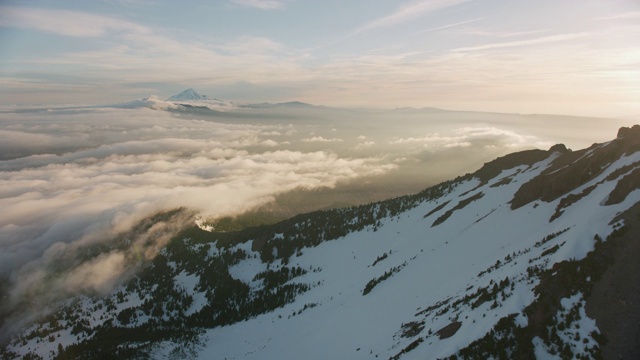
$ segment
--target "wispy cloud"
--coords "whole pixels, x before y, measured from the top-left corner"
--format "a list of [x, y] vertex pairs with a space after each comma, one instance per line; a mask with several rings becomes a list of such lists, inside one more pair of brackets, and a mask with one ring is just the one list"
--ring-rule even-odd
[[436, 11], [470, 1], [471, 0], [423, 0], [421, 1], [416, 1], [403, 5], [391, 14], [378, 18], [362, 26], [355, 31], [357, 32], [361, 32], [379, 28], [388, 27], [412, 20], [418, 17], [427, 15]]
[[301, 140], [304, 142], [342, 142], [343, 140], [344, 139], [336, 138], [325, 138], [321, 136], [313, 136], [315, 137], [305, 138]]
[[40, 30], [66, 36], [79, 37], [96, 37], [105, 35], [111, 32], [130, 32], [144, 34], [151, 32], [148, 28], [134, 23], [109, 17], [81, 12], [65, 10], [44, 9], [20, 7], [0, 6], [0, 26], [7, 27], [27, 28]]
[[640, 19], [640, 11], [634, 11], [632, 12], [628, 12], [609, 16], [601, 17], [596, 18], [595, 20], [611, 20], [636, 19]]
[[267, 10], [275, 9], [279, 9], [284, 7], [284, 3], [282, 1], [274, 0], [232, 0], [232, 3], [245, 7], [249, 7]]
[[[120, 101], [175, 89], [179, 86], [202, 88], [219, 97], [239, 101], [287, 101], [292, 99], [334, 106], [428, 106], [507, 111], [543, 111], [522, 104], [553, 97], [554, 108], [546, 108], [544, 112], [553, 112], [581, 93], [579, 102], [585, 103], [587, 93], [596, 93], [591, 98], [604, 99], [604, 92], [610, 98], [609, 109], [625, 104], [634, 110], [615, 110], [616, 114], [637, 112], [637, 101], [628, 98], [638, 91], [637, 80], [625, 74], [611, 75], [620, 69], [618, 58], [633, 66], [637, 60], [635, 38], [637, 27], [632, 20], [594, 21], [599, 16], [608, 19], [635, 19], [639, 12], [619, 13], [613, 10], [591, 13], [571, 26], [571, 33], [563, 34], [565, 13], [553, 14], [548, 21], [538, 22], [527, 18], [529, 6], [515, 6], [496, 17], [492, 9], [466, 5], [465, 0], [401, 1], [384, 16], [370, 18], [335, 36], [348, 35], [349, 43], [331, 43], [332, 48], [314, 46], [318, 42], [294, 40], [301, 34], [273, 35], [248, 27], [215, 36], [191, 33], [189, 29], [171, 31], [118, 12], [107, 14], [7, 6], [0, 7], [0, 26], [36, 30], [43, 33], [25, 33], [25, 38], [51, 41], [50, 33], [70, 36], [65, 45], [47, 50], [32, 46], [20, 46], [23, 51], [4, 51], [0, 66], [0, 100], [4, 103], [22, 103], [42, 99], [54, 103], [70, 102], [99, 103]], [[432, 36], [427, 43], [420, 36], [402, 37], [392, 34], [391, 27], [410, 21], [411, 32], [423, 29], [425, 36], [446, 32], [446, 36]], [[357, 31], [385, 30], [385, 35], [354, 40], [359, 35], [354, 28], [363, 24]], [[234, 17], [245, 14], [228, 0], [219, 9]], [[290, 2], [282, 0], [275, 2], [251, 2], [254, 6], [275, 8]], [[561, 112], [587, 114], [585, 106], [572, 105]], [[316, 29], [321, 33], [330, 29]]]
[[[81, 74], [84, 67], [102, 69], [106, 71], [117, 71], [121, 77], [130, 69], [137, 69], [132, 76], [154, 73], [150, 77], [157, 78], [159, 70], [167, 76], [185, 76], [185, 73], [195, 73], [206, 65], [215, 64], [221, 70], [228, 66], [242, 70], [255, 69], [255, 73], [268, 74], [276, 71], [267, 71], [254, 64], [270, 65], [282, 68], [287, 62], [274, 56], [285, 51], [285, 47], [270, 38], [254, 36], [242, 36], [224, 41], [220, 40], [204, 43], [192, 39], [180, 40], [160, 30], [116, 18], [78, 11], [74, 11], [5, 6], [0, 8], [0, 26], [33, 29], [68, 36], [84, 38], [105, 37], [105, 43], [97, 50], [70, 52], [56, 56], [28, 60], [31, 64], [46, 65], [56, 64], [80, 66], [74, 71]], [[262, 6], [275, 6], [272, 2], [266, 1]], [[220, 71], [228, 76], [231, 72]], [[186, 77], [199, 77], [194, 74]]]
[[396, 138], [388, 143], [392, 145], [398, 145], [417, 144], [427, 148], [440, 149], [444, 148], [467, 147], [474, 145], [489, 145], [498, 147], [516, 147], [535, 142], [536, 138], [532, 136], [525, 136], [510, 130], [506, 130], [495, 127], [463, 127], [453, 130], [446, 134], [434, 133], [428, 134], [423, 137]]
[[505, 38], [537, 34], [548, 32], [550, 30], [541, 30], [519, 31], [490, 31], [477, 29], [470, 30], [464, 31], [464, 34], [468, 35], [485, 36], [490, 37]]
[[[203, 82], [214, 81], [219, 84], [231, 84], [239, 81], [264, 82], [282, 76], [300, 79], [305, 77], [297, 71], [302, 67], [295, 62], [296, 56], [279, 43], [267, 37], [245, 36], [222, 40], [203, 42], [192, 39], [178, 40], [172, 34], [119, 19], [82, 12], [10, 7], [3, 7], [0, 12], [0, 26], [35, 29], [63, 35], [83, 38], [104, 37], [104, 41], [100, 47], [94, 50], [72, 51], [49, 56], [25, 59], [26, 63], [42, 72], [53, 66], [74, 66], [74, 76], [85, 79], [82, 85], [40, 78], [36, 81], [26, 77], [13, 76], [0, 78], [0, 83], [5, 83], [23, 91], [47, 91], [51, 88], [75, 88], [83, 92], [88, 92], [81, 87], [97, 90], [107, 82], [113, 86], [116, 81], [128, 83], [156, 82], [160, 76], [164, 82], [180, 82], [190, 79], [189, 85], [193, 86]], [[210, 69], [213, 65], [217, 71], [204, 75], [202, 69]], [[93, 77], [93, 84], [86, 82]], [[70, 78], [63, 74], [61, 79]], [[49, 99], [57, 97], [53, 93]]]
[[214, 49], [222, 51], [226, 53], [237, 54], [265, 53], [266, 52], [273, 51], [277, 52], [284, 51], [285, 47], [281, 44], [269, 38], [252, 36], [242, 36], [229, 43], [215, 45]]
[[488, 44], [476, 46], [464, 47], [453, 49], [454, 52], [463, 52], [487, 50], [505, 48], [525, 46], [536, 45], [550, 43], [567, 41], [585, 37], [591, 35], [585, 31], [581, 33], [578, 33], [555, 35], [548, 36], [532, 39]]
[[416, 34], [435, 31], [442, 30], [459, 26], [484, 20], [484, 18], [476, 18], [474, 19], [468, 20], [454, 23], [441, 26], [422, 30], [414, 33], [415, 34]]

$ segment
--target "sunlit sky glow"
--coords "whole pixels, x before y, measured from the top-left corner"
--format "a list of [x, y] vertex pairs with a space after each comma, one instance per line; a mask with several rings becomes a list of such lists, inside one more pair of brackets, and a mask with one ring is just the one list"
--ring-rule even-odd
[[126, 101], [154, 94], [165, 98], [190, 86], [212, 97], [240, 102], [283, 101], [295, 100], [331, 106], [364, 107], [439, 107], [451, 109], [509, 112], [613, 116], [640, 115], [640, 3], [636, 0], [537, 0], [533, 1], [491, 0], [353, 0], [347, 1], [281, 0], [155, 1], [150, 0], [54, 1], [0, 1], [0, 103], [6, 105], [32, 103], [104, 103]]

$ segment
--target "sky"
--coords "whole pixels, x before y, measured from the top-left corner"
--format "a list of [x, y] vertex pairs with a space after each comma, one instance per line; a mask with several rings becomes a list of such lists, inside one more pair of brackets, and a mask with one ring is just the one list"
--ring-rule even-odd
[[261, 0], [171, 1], [135, 0], [84, 1], [46, 0], [20, 1], [0, 1], [0, 105], [11, 106], [22, 104], [103, 104], [141, 98], [152, 94], [164, 98], [191, 87], [206, 95], [237, 102], [277, 102], [294, 100], [337, 107], [439, 107], [448, 109], [527, 113], [547, 113], [598, 116], [634, 116], [640, 113], [640, 3], [636, 0], [411, 0], [401, 1], [379, 0]]

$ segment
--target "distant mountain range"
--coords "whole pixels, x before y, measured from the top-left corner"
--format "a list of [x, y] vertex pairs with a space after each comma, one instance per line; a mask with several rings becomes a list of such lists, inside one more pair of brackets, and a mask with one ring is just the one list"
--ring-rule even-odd
[[[640, 126], [620, 129], [615, 139], [573, 152], [558, 144], [548, 151], [532, 150], [510, 154], [487, 163], [476, 172], [430, 187], [419, 193], [362, 206], [309, 213], [276, 224], [230, 232], [207, 231], [194, 225], [186, 227], [157, 257], [128, 282], [103, 297], [89, 295], [73, 299], [14, 335], [0, 353], [4, 359], [40, 356], [61, 359], [120, 358], [281, 359], [460, 359], [637, 358], [640, 327], [638, 263], [640, 244]], [[145, 220], [147, 225], [172, 218], [173, 212]]]
[[137, 100], [130, 102], [111, 105], [112, 107], [123, 108], [148, 108], [156, 110], [164, 110], [181, 112], [182, 111], [228, 111], [236, 109], [258, 109], [281, 108], [317, 108], [317, 106], [297, 101], [278, 103], [240, 104], [215, 98], [201, 94], [192, 88], [189, 88], [164, 100], [162, 100], [154, 96]]

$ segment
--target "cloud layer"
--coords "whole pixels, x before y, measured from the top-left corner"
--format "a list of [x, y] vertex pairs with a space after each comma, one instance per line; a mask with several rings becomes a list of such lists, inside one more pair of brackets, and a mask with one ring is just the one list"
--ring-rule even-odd
[[496, 127], [488, 126], [481, 126], [471, 127], [467, 126], [454, 129], [447, 134], [434, 133], [430, 133], [422, 137], [396, 138], [390, 141], [389, 144], [396, 145], [418, 145], [422, 146], [426, 149], [435, 149], [461, 147], [469, 147], [473, 145], [491, 148], [517, 148], [532, 145], [539, 148], [547, 148], [554, 144], [548, 141], [540, 141], [536, 136], [528, 135], [521, 135], [514, 131], [501, 129]]
[[274, 0], [232, 0], [233, 3], [246, 7], [250, 7], [255, 8], [266, 10], [275, 9], [279, 9], [284, 7], [284, 3], [282, 1]]
[[[0, 222], [0, 277], [12, 280], [11, 300], [18, 304], [28, 297], [44, 303], [50, 300], [49, 294], [66, 294], [86, 291], [99, 293], [108, 290], [130, 271], [140, 259], [150, 259], [186, 222], [192, 222], [195, 212], [206, 218], [214, 218], [238, 214], [269, 202], [277, 195], [296, 189], [313, 189], [328, 187], [360, 177], [383, 174], [396, 166], [382, 164], [375, 158], [346, 158], [329, 151], [303, 151], [281, 148], [276, 140], [293, 132], [289, 125], [245, 125], [176, 118], [164, 111], [103, 109], [75, 110], [8, 114], [0, 131], [0, 144], [7, 160], [0, 161], [0, 208], [4, 209]], [[135, 231], [137, 225], [149, 217], [179, 208], [187, 209], [164, 220], [156, 220], [145, 232]], [[124, 236], [128, 237], [126, 244], [116, 241]], [[95, 246], [102, 250], [93, 254]]]
[[96, 37], [105, 35], [110, 32], [150, 33], [150, 30], [140, 25], [122, 20], [104, 16], [77, 12], [69, 10], [35, 9], [7, 6], [2, 6], [0, 9], [0, 27], [14, 27], [32, 29], [55, 33], [61, 35], [76, 37]]

